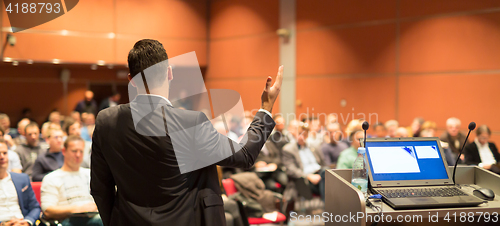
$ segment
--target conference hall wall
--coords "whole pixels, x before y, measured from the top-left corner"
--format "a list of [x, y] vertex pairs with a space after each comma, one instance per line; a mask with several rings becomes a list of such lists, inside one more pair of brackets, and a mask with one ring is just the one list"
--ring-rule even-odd
[[[297, 0], [297, 99], [301, 100], [302, 106], [296, 108], [298, 113], [309, 112], [317, 113], [330, 112], [337, 113], [341, 119], [364, 116], [373, 122], [377, 119], [384, 122], [390, 119], [396, 119], [404, 126], [409, 126], [415, 116], [436, 122], [440, 133], [444, 131], [446, 119], [452, 116], [462, 119], [462, 129], [465, 133], [469, 122], [474, 121], [480, 125], [487, 124], [493, 131], [493, 140], [500, 146], [499, 88], [500, 82], [500, 10], [500, 1], [490, 0], [475, 1], [461, 0], [390, 0], [368, 1], [361, 0], [345, 1], [318, 0], [314, 1]], [[343, 99], [346, 106], [340, 105]]]
[[[127, 70], [126, 65], [128, 52], [136, 41], [145, 38], [157, 39], [162, 43], [170, 56], [175, 56], [195, 50], [202, 69], [207, 67], [207, 41], [208, 13], [206, 0], [118, 0], [84, 0], [64, 15], [51, 21], [22, 32], [14, 33], [18, 43], [14, 46], [7, 46], [4, 56], [20, 63], [14, 67], [11, 62], [0, 62], [0, 89], [1, 101], [0, 110], [10, 115], [13, 122], [17, 122], [23, 107], [30, 107], [39, 124], [45, 120], [50, 111], [56, 108], [66, 115], [81, 100], [86, 89], [95, 84], [113, 84], [124, 86], [128, 84], [127, 78], [118, 78], [117, 74]], [[0, 24], [2, 24], [1, 40], [3, 45], [10, 25], [3, 2], [1, 6], [2, 11]], [[64, 99], [63, 84], [60, 79], [60, 73], [63, 68], [68, 68], [72, 74], [68, 86], [67, 102]], [[99, 63], [105, 66], [98, 66], [96, 70], [91, 70], [90, 65]], [[53, 59], [59, 59], [59, 65], [53, 65]], [[121, 101], [128, 102], [128, 97], [124, 96]], [[27, 64], [27, 60], [34, 60], [32, 65]], [[112, 69], [107, 67], [112, 65]]]

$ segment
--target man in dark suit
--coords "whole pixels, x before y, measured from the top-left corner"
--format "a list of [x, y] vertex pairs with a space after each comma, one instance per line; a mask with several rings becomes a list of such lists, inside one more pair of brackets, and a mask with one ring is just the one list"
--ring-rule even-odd
[[0, 193], [3, 194], [0, 198], [0, 202], [4, 208], [0, 207], [0, 225], [5, 225], [24, 226], [33, 225], [39, 218], [41, 210], [30, 183], [29, 176], [25, 174], [9, 172], [7, 171], [9, 163], [7, 145], [4, 140], [0, 137]]
[[77, 103], [74, 110], [80, 113], [88, 112], [89, 113], [97, 114], [98, 106], [97, 107], [97, 102], [93, 99], [94, 95], [94, 94], [91, 90], [87, 90], [84, 95], [84, 99]]
[[104, 225], [225, 225], [223, 202], [217, 176], [216, 165], [247, 168], [251, 168], [275, 124], [270, 114], [281, 87], [283, 68], [281, 65], [275, 84], [271, 86], [272, 77], [268, 77], [261, 97], [262, 103], [261, 110], [257, 113], [246, 134], [247, 140], [246, 144], [238, 144], [219, 134], [205, 115], [200, 112], [173, 108], [168, 98], [169, 81], [173, 79], [172, 69], [167, 62], [168, 57], [161, 43], [155, 40], [142, 40], [137, 42], [129, 53], [128, 60], [131, 84], [137, 89], [138, 96], [129, 104], [108, 108], [100, 112], [97, 118], [93, 139], [91, 162], [91, 191], [99, 210]]

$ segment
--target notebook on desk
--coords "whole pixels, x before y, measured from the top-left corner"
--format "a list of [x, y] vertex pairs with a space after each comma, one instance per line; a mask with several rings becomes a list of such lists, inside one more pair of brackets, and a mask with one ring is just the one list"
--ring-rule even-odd
[[413, 137], [415, 138], [370, 138], [366, 139], [366, 151], [367, 169], [372, 188], [372, 192], [383, 195], [383, 200], [394, 209], [426, 208], [447, 207], [463, 207], [476, 206], [484, 202], [470, 193], [457, 187], [453, 182], [450, 173], [447, 171], [448, 167], [439, 139], [435, 137], [431, 138]]

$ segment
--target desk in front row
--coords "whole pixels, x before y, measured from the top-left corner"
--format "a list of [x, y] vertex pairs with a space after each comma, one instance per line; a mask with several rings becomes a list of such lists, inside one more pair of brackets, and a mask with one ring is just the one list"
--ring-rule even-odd
[[[456, 182], [459, 184], [474, 184], [478, 187], [482, 187], [491, 189], [495, 192], [496, 196], [494, 200], [476, 207], [452, 208], [415, 209], [405, 210], [395, 210], [386, 204], [382, 202], [382, 210], [384, 222], [379, 221], [378, 225], [478, 225], [500, 225], [500, 177], [495, 174], [476, 166], [458, 166], [456, 173]], [[368, 226], [381, 217], [378, 213], [366, 206], [363, 193], [356, 188], [350, 183], [352, 174], [351, 170], [334, 170], [326, 170], [325, 197], [325, 211], [321, 217], [321, 221], [325, 221], [325, 226], [336, 225], [347, 225]], [[358, 214], [360, 218], [355, 217], [355, 221], [352, 221], [352, 215]], [[488, 224], [485, 221], [485, 217], [490, 219]], [[449, 167], [449, 171], [453, 172], [453, 167]], [[466, 189], [474, 190], [472, 188], [464, 187]], [[392, 219], [391, 223], [385, 222]]]

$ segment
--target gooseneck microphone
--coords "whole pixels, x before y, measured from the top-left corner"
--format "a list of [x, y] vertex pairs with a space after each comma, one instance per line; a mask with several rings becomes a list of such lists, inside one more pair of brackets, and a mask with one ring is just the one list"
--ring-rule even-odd
[[474, 122], [470, 122], [468, 127], [469, 131], [467, 135], [463, 145], [458, 156], [454, 167], [453, 176], [453, 181], [455, 185], [455, 175], [456, 169], [462, 153], [465, 146], [467, 142], [469, 136], [472, 130], [474, 130], [476, 126], [476, 123]]
[[366, 133], [369, 127], [369, 123], [366, 121], [362, 123], [362, 128], [364, 131], [364, 146], [366, 149], [366, 137], [367, 139]]

